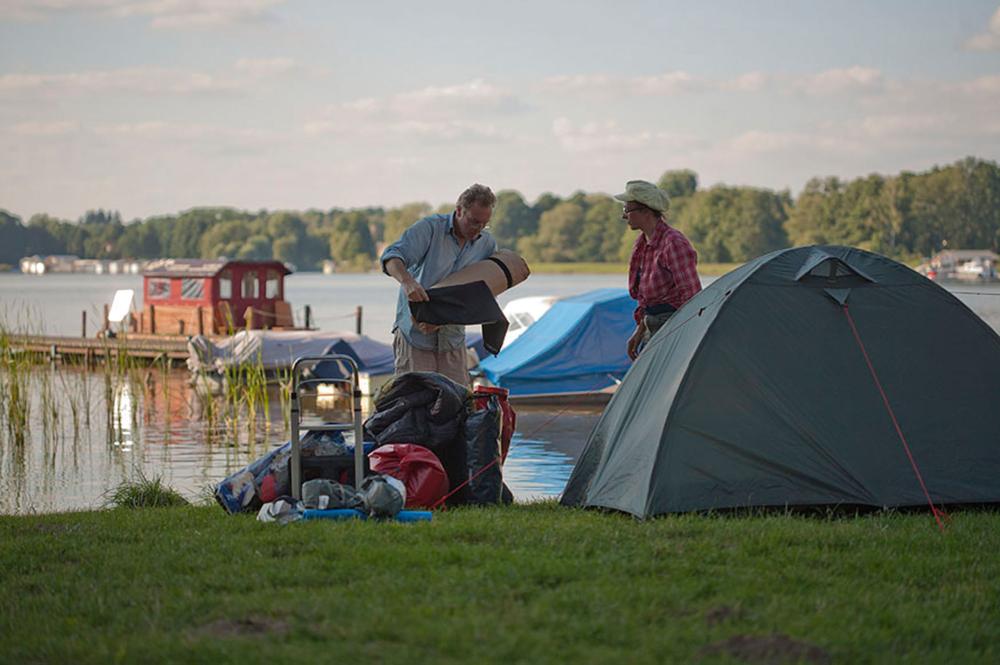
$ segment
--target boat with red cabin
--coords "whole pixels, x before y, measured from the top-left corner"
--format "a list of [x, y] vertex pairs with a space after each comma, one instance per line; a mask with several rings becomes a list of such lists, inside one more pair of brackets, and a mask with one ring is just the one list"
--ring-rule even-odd
[[[211, 335], [231, 334], [236, 330], [259, 329], [296, 329], [291, 306], [284, 299], [284, 278], [292, 272], [283, 262], [273, 260], [187, 259], [163, 259], [149, 262], [143, 274], [143, 307], [133, 328], [139, 334], [180, 335]], [[308, 314], [302, 327], [309, 329]]]

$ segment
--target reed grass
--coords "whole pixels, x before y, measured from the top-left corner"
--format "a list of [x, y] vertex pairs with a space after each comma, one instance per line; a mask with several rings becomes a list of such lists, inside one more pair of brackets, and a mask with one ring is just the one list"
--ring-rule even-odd
[[164, 485], [160, 476], [149, 479], [139, 470], [136, 479], [124, 481], [107, 493], [105, 507], [134, 509], [141, 508], [182, 506], [189, 505], [189, 501], [169, 486]]
[[71, 381], [66, 379], [69, 377], [79, 376], [78, 372], [68, 372], [64, 371], [57, 374], [62, 389], [62, 393], [70, 410], [70, 416], [74, 441], [78, 438], [81, 427], [81, 417], [84, 410], [82, 397], [78, 389], [79, 381], [75, 387], [70, 385]]
[[54, 376], [55, 370], [53, 361], [49, 369], [45, 371], [40, 370], [35, 373], [40, 385], [39, 391], [40, 413], [42, 421], [42, 434], [44, 443], [52, 443], [59, 429], [60, 414], [53, 391]]
[[22, 447], [26, 444], [31, 410], [29, 383], [32, 360], [29, 354], [21, 353], [10, 346], [8, 336], [4, 334], [0, 362], [3, 378], [4, 408], [4, 423], [8, 441], [15, 447]]
[[292, 374], [291, 367], [284, 367], [277, 370], [276, 375], [277, 385], [281, 411], [283, 420], [283, 427], [284, 431], [290, 430], [290, 399], [292, 387]]
[[252, 449], [256, 441], [257, 426], [261, 409], [263, 409], [267, 423], [269, 424], [267, 388], [267, 378], [263, 368], [261, 357], [259, 353], [255, 362], [241, 368], [240, 372], [242, 385], [240, 393], [247, 417], [247, 432], [248, 444]]
[[202, 429], [206, 437], [206, 442], [210, 445], [214, 444], [218, 428], [219, 414], [216, 396], [209, 389], [209, 380], [204, 368], [200, 368], [195, 380], [197, 384], [194, 391], [194, 399], [197, 400], [198, 410], [194, 415], [202, 417], [204, 423]]
[[[129, 355], [123, 337], [105, 337], [94, 362], [69, 356], [52, 358], [49, 353], [30, 353], [19, 350], [11, 340], [35, 328], [29, 316], [9, 316], [0, 310], [0, 479], [0, 490], [24, 496], [1, 504], [20, 512], [32, 501], [31, 495], [54, 483], [60, 460], [78, 470], [81, 460], [88, 460], [79, 446], [95, 437], [105, 443], [105, 450], [96, 454], [125, 469], [143, 457], [141, 450], [125, 455], [132, 446], [141, 446], [145, 432], [156, 426], [169, 442], [171, 427], [177, 428], [177, 417], [193, 419], [192, 426], [201, 431], [208, 446], [224, 443], [227, 465], [240, 466], [254, 458], [257, 449], [282, 422], [287, 430], [290, 371], [277, 377], [279, 396], [271, 395], [276, 379], [266, 372], [259, 356], [249, 363], [225, 370], [225, 391], [215, 396], [195, 390], [186, 412], [176, 412], [171, 400], [174, 380], [170, 360], [162, 356], [147, 362]], [[283, 420], [271, 413], [271, 407], [280, 400]], [[144, 484], [155, 488], [154, 480]], [[163, 446], [165, 456], [170, 445]]]

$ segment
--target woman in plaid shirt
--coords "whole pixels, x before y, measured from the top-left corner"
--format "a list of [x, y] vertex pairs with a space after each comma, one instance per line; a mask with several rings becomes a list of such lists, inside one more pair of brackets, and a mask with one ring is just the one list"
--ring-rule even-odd
[[697, 272], [697, 254], [690, 242], [681, 232], [665, 223], [665, 214], [669, 206], [669, 196], [652, 183], [640, 179], [627, 182], [625, 193], [615, 196], [624, 206], [622, 218], [627, 221], [631, 229], [641, 231], [634, 245], [629, 265], [629, 294], [639, 303], [634, 313], [637, 328], [628, 341], [627, 350], [629, 357], [634, 360], [650, 337], [688, 300], [702, 289]]

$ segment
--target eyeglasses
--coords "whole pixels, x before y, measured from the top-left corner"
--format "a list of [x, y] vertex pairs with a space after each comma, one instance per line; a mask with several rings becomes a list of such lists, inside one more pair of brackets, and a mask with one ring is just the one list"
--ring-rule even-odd
[[623, 218], [627, 217], [630, 213], [638, 211], [645, 209], [645, 206], [638, 205], [631, 208], [627, 207], [623, 208], [622, 216]]
[[459, 215], [459, 219], [481, 225], [485, 228], [487, 228], [491, 220], [489, 218], [485, 221], [476, 218], [472, 213], [467, 211], [463, 211], [463, 213]]

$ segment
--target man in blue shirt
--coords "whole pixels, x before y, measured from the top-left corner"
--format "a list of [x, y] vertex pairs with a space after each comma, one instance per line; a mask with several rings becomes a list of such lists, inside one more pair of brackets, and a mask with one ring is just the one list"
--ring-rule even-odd
[[419, 220], [406, 230], [398, 240], [386, 248], [381, 257], [383, 271], [401, 284], [394, 323], [394, 343], [395, 369], [397, 374], [413, 371], [436, 371], [467, 387], [469, 381], [466, 360], [464, 325], [446, 325], [436, 326], [415, 322], [410, 314], [409, 302], [429, 301], [426, 290], [450, 275], [495, 253], [497, 248], [495, 239], [485, 230], [496, 203], [496, 197], [489, 187], [475, 183], [461, 194], [452, 213], [430, 215]]

